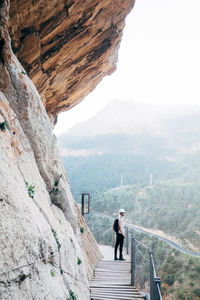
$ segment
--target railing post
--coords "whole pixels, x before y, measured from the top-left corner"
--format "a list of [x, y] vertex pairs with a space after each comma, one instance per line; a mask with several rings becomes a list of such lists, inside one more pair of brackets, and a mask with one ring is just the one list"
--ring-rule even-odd
[[129, 253], [129, 231], [127, 226], [126, 228], [126, 244], [127, 256]]
[[134, 286], [135, 284], [135, 239], [133, 234], [131, 234], [131, 285]]
[[150, 256], [150, 299], [153, 300], [155, 299], [154, 290], [154, 276], [153, 263], [152, 259], [153, 255], [153, 253], [151, 250], [149, 254]]
[[85, 211], [84, 204], [84, 194], [82, 194], [81, 205], [81, 211], [83, 218], [84, 216], [84, 209]]
[[150, 251], [150, 299], [153, 300], [162, 300], [162, 297], [160, 291], [160, 278], [156, 276], [155, 265], [154, 267], [153, 253], [154, 252]]

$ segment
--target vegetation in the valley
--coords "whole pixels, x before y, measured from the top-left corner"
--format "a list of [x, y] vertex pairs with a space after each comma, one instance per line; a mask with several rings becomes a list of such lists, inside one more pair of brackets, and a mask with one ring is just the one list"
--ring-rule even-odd
[[[199, 208], [200, 190], [200, 152], [199, 141], [200, 133], [199, 129], [200, 119], [196, 109], [191, 108], [189, 112], [179, 110], [175, 112], [171, 109], [163, 111], [159, 108], [153, 108], [149, 107], [144, 119], [145, 108], [129, 107], [128, 111], [120, 103], [120, 115], [116, 109], [116, 101], [111, 106], [109, 111], [114, 111], [114, 123], [109, 119], [100, 125], [98, 120], [102, 120], [109, 115], [106, 109], [97, 117], [76, 128], [84, 134], [79, 136], [75, 135], [64, 135], [60, 139], [61, 147], [70, 150], [71, 156], [63, 157], [63, 161], [69, 175], [73, 196], [80, 203], [82, 193], [90, 193], [92, 197], [91, 206], [91, 213], [85, 217], [90, 228], [98, 242], [108, 245], [112, 243], [111, 227], [119, 209], [123, 207], [126, 211], [126, 220], [133, 224], [142, 226], [154, 230], [159, 230], [176, 239], [184, 248], [196, 251], [200, 251], [200, 212]], [[161, 278], [163, 295], [169, 300], [195, 300], [200, 299], [200, 274], [199, 270], [200, 260], [181, 253], [155, 238], [136, 233], [139, 240], [153, 248], [158, 274]], [[149, 267], [142, 255], [136, 255], [137, 266], [142, 268], [137, 276], [137, 282], [145, 291], [148, 286], [148, 277]], [[100, 135], [89, 134], [94, 132], [95, 124]], [[130, 112], [133, 121], [127, 120]], [[116, 124], [118, 124], [119, 133], [116, 133]], [[144, 257], [148, 258], [148, 254], [144, 253]], [[138, 248], [143, 254], [144, 249]], [[84, 129], [87, 128], [87, 137]]]
[[[143, 243], [152, 249], [154, 254], [155, 263], [157, 274], [161, 279], [161, 290], [162, 294], [166, 296], [166, 299], [170, 299], [174, 300], [180, 299], [184, 300], [186, 299], [195, 300], [199, 299], [198, 292], [200, 288], [200, 258], [195, 258], [184, 254], [168, 245], [164, 242], [160, 241], [156, 238], [149, 237], [145, 234], [141, 234], [135, 233], [136, 239]], [[148, 252], [145, 248], [140, 245], [136, 243], [137, 246], [136, 251], [136, 281], [141, 289], [147, 288], [149, 283], [149, 264], [148, 260], [149, 256]]]
[[[94, 194], [97, 192], [104, 192], [112, 188], [119, 186], [122, 179], [125, 185], [130, 184], [148, 185], [150, 176], [152, 172], [154, 182], [158, 182], [162, 179], [165, 179], [169, 172], [173, 173], [176, 165], [163, 157], [164, 145], [163, 138], [158, 138], [152, 141], [150, 137], [144, 136], [138, 138], [125, 135], [109, 135], [101, 138], [101, 140], [95, 141], [95, 137], [85, 141], [87, 147], [90, 149], [96, 142], [100, 152], [102, 147], [102, 151], [101, 155], [95, 154], [77, 157], [71, 156], [62, 158], [70, 178], [72, 192], [76, 200], [79, 201], [81, 193], [85, 191]], [[75, 148], [81, 145], [77, 142], [78, 145], [74, 145]], [[100, 147], [99, 144], [101, 141], [103, 145]], [[133, 151], [135, 146], [138, 151]], [[143, 150], [139, 152], [141, 146]], [[148, 150], [148, 154], [146, 151], [146, 146]]]
[[[189, 249], [192, 245], [198, 248], [200, 244], [200, 234], [199, 230], [200, 226], [200, 212], [199, 208], [200, 190], [200, 184], [177, 185], [159, 184], [159, 185], [143, 187], [137, 186], [126, 186], [117, 188], [95, 196], [92, 203], [93, 214], [87, 217], [90, 225], [97, 224], [98, 229], [100, 221], [103, 224], [99, 215], [105, 215], [105, 226], [107, 223], [108, 225], [106, 215], [114, 218], [119, 208], [122, 207], [127, 211], [126, 218], [131, 223], [154, 229], [158, 229], [182, 241], [183, 246]], [[94, 214], [95, 211], [98, 215]]]

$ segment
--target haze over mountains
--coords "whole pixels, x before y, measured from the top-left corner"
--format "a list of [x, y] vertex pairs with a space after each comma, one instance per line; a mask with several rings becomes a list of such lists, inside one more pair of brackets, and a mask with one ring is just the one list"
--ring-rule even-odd
[[[91, 149], [93, 149], [93, 153], [102, 153], [102, 145], [100, 146], [103, 138], [109, 140], [113, 134], [113, 138], [117, 139], [117, 134], [124, 138], [128, 135], [135, 136], [136, 140], [145, 136], [158, 141], [162, 144], [164, 143], [170, 152], [175, 150], [182, 153], [192, 153], [200, 149], [200, 106], [162, 106], [147, 104], [134, 103], [130, 101], [113, 100], [113, 101], [95, 116], [87, 121], [74, 126], [65, 133], [58, 137], [58, 142], [60, 147], [66, 151], [62, 151], [63, 156], [74, 155], [81, 155], [92, 154]], [[66, 149], [75, 150], [69, 152]], [[149, 145], [143, 144], [144, 148]], [[97, 135], [100, 138], [96, 139]], [[122, 143], [124, 142], [122, 138]], [[141, 151], [141, 146], [139, 150]]]
[[63, 160], [69, 175], [71, 183], [71, 187], [74, 197], [78, 200], [82, 191], [94, 193], [101, 191], [105, 191], [119, 186], [121, 181], [121, 176], [123, 176], [123, 184], [134, 184], [147, 185], [149, 181], [150, 176], [153, 176], [153, 183], [168, 182], [175, 184], [181, 184], [200, 183], [200, 106], [159, 106], [147, 104], [141, 104], [117, 100], [113, 100], [110, 104], [101, 111], [95, 117], [73, 127], [66, 133], [58, 137], [58, 142]]
[[[200, 212], [199, 208], [200, 190], [200, 106], [159, 106], [114, 100], [94, 117], [87, 121], [76, 125], [58, 138], [63, 157], [62, 158], [70, 179], [72, 194], [79, 203], [81, 198], [81, 193], [90, 193], [92, 197], [91, 212], [86, 218], [88, 224], [98, 242], [107, 244], [111, 244], [111, 235], [112, 219], [116, 218], [115, 214], [121, 206], [126, 210], [126, 218], [130, 223], [142, 226], [151, 230], [158, 230], [176, 240], [183, 248], [195, 251], [200, 251]], [[169, 250], [165, 244], [161, 244], [151, 237], [149, 247], [153, 248], [156, 257], [158, 269], [165, 289], [168, 294], [168, 299], [199, 299], [200, 295], [199, 279], [200, 273], [199, 262], [183, 255], [173, 249]], [[145, 286], [147, 272], [141, 272], [140, 285]], [[148, 241], [148, 237], [143, 234], [144, 244]], [[190, 298], [184, 295], [192, 295]]]
[[[72, 194], [78, 203], [81, 199], [81, 193], [90, 193], [92, 197], [91, 204], [91, 213], [85, 217], [90, 228], [99, 243], [110, 244], [112, 239], [111, 232], [112, 222], [121, 206], [125, 209], [127, 222], [158, 231], [173, 238], [184, 248], [200, 252], [200, 212], [199, 208], [200, 186], [200, 106], [159, 106], [114, 100], [94, 117], [86, 122], [80, 123], [58, 138], [63, 157], [62, 158], [70, 179]], [[148, 246], [156, 253], [157, 267], [169, 299], [199, 299], [200, 293], [199, 281], [200, 275], [199, 262], [183, 255], [156, 240], [151, 238]], [[146, 276], [147, 272], [142, 272], [139, 280], [141, 287], [145, 286], [147, 280]], [[139, 240], [143, 239], [145, 245], [149, 237], [140, 234]], [[190, 298], [184, 295], [192, 295]]]

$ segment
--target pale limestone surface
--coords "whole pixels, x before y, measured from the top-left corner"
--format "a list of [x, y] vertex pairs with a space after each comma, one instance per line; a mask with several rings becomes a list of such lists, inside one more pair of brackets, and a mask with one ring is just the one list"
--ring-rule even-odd
[[[1, 217], [0, 252], [0, 271], [8, 270], [29, 263], [39, 258], [48, 257], [43, 261], [37, 262], [33, 265], [5, 274], [1, 275], [0, 286], [0, 299], [65, 299], [70, 289], [74, 291], [79, 297], [78, 299], [89, 299], [88, 284], [83, 256], [80, 246], [75, 235], [72, 227], [60, 209], [51, 203], [49, 194], [47, 190], [44, 182], [38, 170], [36, 162], [28, 140], [24, 134], [16, 117], [2, 93], [0, 95], [0, 107], [1, 121], [4, 119], [8, 120], [10, 129], [4, 132], [0, 130], [0, 145], [1, 149], [0, 164], [0, 213]], [[34, 199], [30, 198], [26, 187], [25, 186], [25, 181], [35, 186], [35, 195]], [[59, 251], [51, 229], [56, 230], [61, 247]], [[82, 262], [80, 265], [76, 264], [79, 257]], [[52, 269], [55, 273], [55, 278], [51, 274]], [[59, 267], [65, 272], [61, 275]], [[14, 136], [11, 132], [15, 132]]]
[[[79, 227], [79, 217], [76, 206], [71, 194], [68, 179], [60, 159], [56, 144], [56, 140], [52, 133], [51, 123], [38, 93], [35, 87], [14, 55], [11, 48], [7, 25], [9, 8], [9, 1], [5, 0], [1, 3], [0, 11], [0, 122], [7, 120], [9, 127], [4, 131], [0, 130], [0, 147], [1, 151], [0, 160], [0, 300], [19, 300], [68, 299], [69, 291], [73, 291], [79, 300], [89, 300], [88, 280], [86, 266], [89, 261], [91, 270], [100, 257], [96, 243], [92, 237], [90, 232], [86, 230], [85, 237], [91, 239], [84, 249], [82, 245], [82, 238]], [[85, 260], [86, 253], [93, 247], [97, 249], [93, 261]], [[36, 186], [34, 198], [30, 197], [25, 183]], [[86, 223], [82, 219], [83, 226], [87, 229]], [[58, 241], [62, 245], [58, 251]], [[56, 232], [57, 242], [52, 231]]]
[[84, 260], [86, 265], [86, 270], [88, 278], [90, 279], [93, 277], [94, 269], [97, 263], [102, 257], [102, 255], [98, 246], [94, 239], [93, 235], [91, 233], [89, 228], [85, 225], [85, 221], [79, 210], [78, 205], [76, 205], [77, 209], [78, 220], [78, 224], [80, 228], [83, 227], [84, 229], [84, 231], [81, 235], [81, 247], [83, 251]]

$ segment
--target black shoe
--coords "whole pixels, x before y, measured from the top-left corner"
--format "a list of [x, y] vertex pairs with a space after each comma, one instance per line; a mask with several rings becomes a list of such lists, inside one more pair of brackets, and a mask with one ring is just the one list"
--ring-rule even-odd
[[126, 261], [126, 259], [124, 259], [123, 257], [118, 259], [121, 261]]
[[120, 260], [117, 258], [117, 257], [113, 259], [115, 260]]

